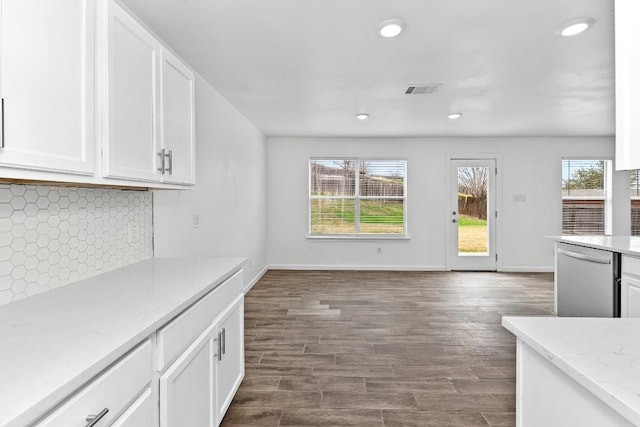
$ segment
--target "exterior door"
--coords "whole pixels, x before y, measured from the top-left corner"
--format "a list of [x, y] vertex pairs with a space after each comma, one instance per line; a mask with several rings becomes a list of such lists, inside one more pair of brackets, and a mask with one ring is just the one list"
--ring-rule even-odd
[[451, 173], [451, 200], [448, 218], [450, 229], [448, 244], [447, 269], [454, 270], [472, 270], [495, 271], [497, 264], [495, 230], [496, 212], [496, 159], [451, 159], [450, 167]]

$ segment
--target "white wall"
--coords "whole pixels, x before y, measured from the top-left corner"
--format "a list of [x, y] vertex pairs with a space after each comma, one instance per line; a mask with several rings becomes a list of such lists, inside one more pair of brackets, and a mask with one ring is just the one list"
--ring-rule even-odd
[[[446, 269], [446, 232], [450, 219], [447, 209], [447, 160], [450, 154], [478, 155], [487, 153], [497, 156], [499, 163], [498, 179], [501, 192], [498, 204], [502, 232], [498, 237], [499, 269], [506, 271], [553, 271], [553, 243], [542, 236], [561, 234], [561, 158], [566, 157], [583, 158], [587, 157], [614, 158], [614, 140], [609, 137], [564, 138], [540, 137], [536, 138], [435, 138], [413, 139], [333, 139], [271, 138], [267, 142], [268, 194], [268, 244], [269, 264], [275, 267], [302, 268]], [[308, 223], [308, 158], [317, 156], [387, 157], [407, 159], [408, 207], [407, 215], [410, 240], [405, 242], [364, 241], [322, 241], [307, 239]], [[629, 216], [628, 192], [614, 198], [614, 217], [619, 223]], [[628, 171], [614, 175], [614, 191], [628, 187]], [[628, 224], [615, 224], [614, 233], [628, 232]], [[517, 194], [526, 196], [526, 202], [515, 202], [512, 197]]]
[[[241, 256], [250, 258], [251, 263], [245, 272], [245, 283], [251, 283], [266, 266], [266, 237], [267, 233], [266, 214], [266, 142], [264, 136], [205, 80], [197, 75], [196, 92], [197, 183], [193, 190], [177, 191], [154, 191], [154, 253], [155, 257], [172, 256]], [[193, 215], [199, 213], [200, 227], [195, 229]]]

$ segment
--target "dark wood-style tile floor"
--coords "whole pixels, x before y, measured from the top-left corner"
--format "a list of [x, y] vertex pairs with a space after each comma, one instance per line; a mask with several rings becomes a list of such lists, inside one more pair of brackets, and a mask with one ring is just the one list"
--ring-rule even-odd
[[545, 274], [328, 271], [269, 271], [248, 294], [245, 302], [246, 376], [223, 422], [224, 426], [515, 426], [515, 338], [500, 325], [502, 315], [550, 315], [553, 307], [553, 274]]

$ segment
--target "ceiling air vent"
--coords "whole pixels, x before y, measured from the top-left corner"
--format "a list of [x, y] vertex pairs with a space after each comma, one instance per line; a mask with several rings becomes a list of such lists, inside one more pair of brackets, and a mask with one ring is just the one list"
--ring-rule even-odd
[[434, 94], [442, 85], [440, 84], [413, 84], [409, 85], [404, 94], [410, 95]]

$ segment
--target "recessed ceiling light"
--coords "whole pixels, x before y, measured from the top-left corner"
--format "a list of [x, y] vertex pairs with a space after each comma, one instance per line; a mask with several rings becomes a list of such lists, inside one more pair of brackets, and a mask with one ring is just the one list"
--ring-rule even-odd
[[382, 21], [379, 26], [379, 31], [381, 36], [387, 38], [392, 38], [397, 36], [403, 31], [405, 26], [403, 21], [399, 19], [387, 19], [389, 20]]
[[360, 114], [356, 114], [356, 118], [360, 120], [364, 120], [368, 119], [370, 115], [367, 113], [358, 113]]
[[565, 23], [556, 31], [556, 34], [567, 37], [574, 36], [583, 32], [587, 30], [591, 26], [596, 22], [593, 18], [578, 18]]
[[460, 113], [452, 113], [448, 115], [448, 117], [449, 119], [454, 120], [458, 119], [463, 115]]

